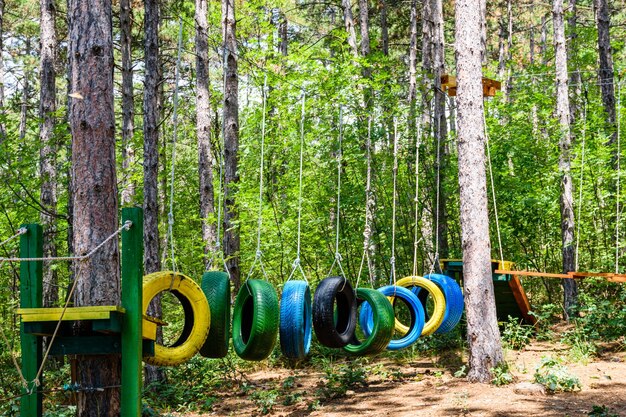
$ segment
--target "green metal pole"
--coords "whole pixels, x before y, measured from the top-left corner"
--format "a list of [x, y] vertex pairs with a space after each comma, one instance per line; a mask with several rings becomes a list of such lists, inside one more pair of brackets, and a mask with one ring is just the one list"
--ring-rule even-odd
[[[42, 398], [41, 389], [33, 383], [42, 361], [42, 344], [41, 337], [24, 333], [24, 324], [20, 324], [22, 360], [22, 372], [28, 383], [28, 388], [23, 388], [20, 408], [22, 417], [38, 417], [42, 415]], [[40, 261], [20, 262], [20, 308], [42, 308], [42, 271], [43, 263]], [[40, 258], [43, 254], [42, 226], [35, 224], [21, 225], [28, 231], [20, 237], [20, 258]]]
[[129, 230], [123, 230], [122, 235], [122, 307], [126, 310], [122, 328], [122, 376], [121, 399], [121, 417], [139, 417], [141, 413], [142, 365], [142, 290], [143, 268], [143, 211], [139, 208], [123, 208], [122, 213], [122, 222], [131, 221], [132, 225]]

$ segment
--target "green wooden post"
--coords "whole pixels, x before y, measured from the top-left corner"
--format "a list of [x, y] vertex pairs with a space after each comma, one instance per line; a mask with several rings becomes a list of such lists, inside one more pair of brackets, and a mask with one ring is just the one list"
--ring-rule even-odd
[[126, 311], [124, 318], [122, 330], [122, 376], [121, 399], [121, 417], [139, 417], [141, 413], [142, 365], [142, 295], [143, 263], [143, 211], [139, 208], [123, 208], [122, 213], [122, 222], [132, 221], [131, 229], [122, 231], [122, 306]]
[[[22, 388], [21, 408], [21, 417], [37, 417], [42, 415], [42, 398], [41, 389], [32, 382], [35, 378], [42, 361], [42, 342], [40, 337], [24, 332], [23, 322], [20, 326], [21, 335], [22, 369], [23, 375], [29, 384], [28, 388]], [[42, 269], [43, 263], [40, 261], [20, 262], [20, 308], [42, 308]], [[35, 224], [27, 224], [20, 226], [27, 229], [27, 233], [23, 234], [20, 239], [20, 258], [40, 258], [43, 254], [42, 226]]]

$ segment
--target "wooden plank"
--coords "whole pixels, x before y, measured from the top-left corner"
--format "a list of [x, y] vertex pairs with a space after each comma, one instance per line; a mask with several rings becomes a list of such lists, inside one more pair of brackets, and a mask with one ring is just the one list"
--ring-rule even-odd
[[563, 279], [566, 278], [571, 278], [571, 276], [567, 274], [547, 273], [532, 271], [523, 271], [501, 270], [499, 269], [494, 271], [494, 273], [499, 274], [505, 274], [523, 276], [534, 276], [538, 277], [559, 278]]
[[87, 306], [83, 307], [68, 307], [63, 315], [63, 308], [19, 308], [16, 313], [22, 316], [22, 322], [35, 322], [58, 321], [90, 320], [109, 319], [113, 313], [125, 314], [125, 309], [119, 306]]
[[121, 351], [121, 339], [120, 335], [96, 335], [92, 336], [79, 336], [57, 337], [54, 342], [50, 350], [50, 355], [71, 355], [75, 354], [86, 355], [100, 355], [119, 354]]
[[509, 281], [509, 285], [513, 293], [513, 295], [519, 307], [526, 322], [533, 325], [536, 324], [536, 317], [535, 317], [529, 313], [531, 309], [528, 298], [522, 286], [519, 276], [513, 275], [511, 280]]

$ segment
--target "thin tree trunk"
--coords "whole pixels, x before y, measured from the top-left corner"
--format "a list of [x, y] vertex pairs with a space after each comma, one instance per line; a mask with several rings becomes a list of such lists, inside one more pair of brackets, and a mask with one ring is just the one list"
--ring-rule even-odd
[[134, 164], [135, 155], [133, 146], [131, 145], [134, 132], [134, 99], [133, 76], [132, 51], [132, 12], [130, 0], [120, 0], [120, 44], [122, 64], [121, 72], [122, 77], [122, 172], [124, 180], [122, 184], [121, 201], [122, 205], [129, 205], [133, 202], [136, 188], [136, 184], [131, 175], [130, 169]]
[[[529, 51], [530, 65], [534, 67], [535, 61], [535, 30], [534, 19], [530, 21], [529, 36]], [[534, 4], [531, 4], [530, 9], [530, 16], [533, 17], [534, 15]]]
[[344, 22], [348, 38], [347, 39], [349, 45], [355, 57], [358, 56], [357, 42], [356, 37], [355, 25], [351, 7], [351, 0], [342, 0], [342, 6], [344, 10]]
[[547, 25], [547, 20], [548, 14], [544, 14], [542, 17], [541, 26], [541, 31], [540, 48], [539, 52], [542, 58], [542, 63], [544, 66], [547, 65], [548, 60], [547, 53], [547, 34], [548, 30]]
[[239, 258], [240, 242], [239, 229], [237, 225], [238, 217], [238, 211], [236, 205], [236, 189], [239, 182], [238, 165], [239, 133], [238, 79], [237, 47], [236, 36], [235, 4], [234, 0], [222, 0], [222, 19], [224, 50], [225, 57], [224, 62], [224, 103], [223, 114], [225, 175], [224, 180], [225, 193], [224, 224], [224, 255], [227, 260], [227, 266], [236, 291], [238, 291], [240, 284], [240, 271]]
[[[56, 257], [57, 253], [55, 241], [57, 230], [54, 214], [57, 210], [57, 192], [56, 187], [57, 175], [56, 162], [57, 146], [54, 134], [56, 103], [56, 52], [57, 44], [55, 24], [56, 14], [56, 6], [54, 0], [42, 0], [40, 4], [40, 40], [41, 44], [40, 53], [40, 105], [39, 109], [40, 125], [40, 164], [41, 192], [40, 199], [42, 206], [48, 211], [41, 213], [40, 219], [44, 230], [44, 257]], [[58, 300], [57, 275], [56, 270], [50, 266], [50, 262], [45, 262], [43, 269], [43, 282], [44, 286], [43, 303], [44, 307], [53, 307]]]
[[[614, 74], [612, 53], [610, 41], [610, 14], [607, 0], [594, 0], [594, 4], [596, 11], [596, 20], [598, 33], [599, 71], [598, 75], [601, 88], [603, 106], [606, 114], [607, 124], [610, 130], [611, 137], [608, 144], [614, 144], [617, 138], [616, 123], [615, 91], [614, 86]], [[616, 150], [612, 152], [616, 161]]]
[[[0, 0], [0, 116], [4, 115], [4, 68], [3, 51], [4, 19], [4, 10], [5, 4], [4, 0]], [[6, 130], [4, 122], [0, 121], [0, 144], [5, 140], [6, 136]]]
[[570, 102], [570, 122], [572, 123], [581, 117], [580, 108], [582, 92], [581, 83], [581, 75], [579, 69], [578, 46], [577, 23], [578, 19], [577, 0], [569, 0], [568, 34], [569, 41], [570, 61], [574, 69], [570, 74], [569, 81], [570, 88], [573, 88], [573, 93]]
[[[72, 172], [74, 188], [74, 241], [76, 253], [85, 254], [112, 234], [118, 227], [118, 204], [115, 165], [115, 132], [113, 74], [112, 10], [110, 0], [89, 1], [70, 0], [69, 15], [69, 56], [71, 68], [73, 98], [69, 98], [70, 124], [73, 141], [72, 148]], [[82, 390], [78, 392], [77, 416], [82, 417], [120, 416], [120, 383], [121, 363], [119, 355], [81, 356], [77, 359], [77, 382], [82, 387], [93, 387], [93, 390]], [[113, 239], [88, 260], [77, 265], [76, 273], [77, 285], [74, 300], [76, 306], [101, 305], [120, 305], [120, 271], [118, 239]]]
[[386, 0], [380, 0], [380, 17], [381, 31], [382, 51], [385, 56], [389, 55], [389, 43], [388, 26], [387, 17], [388, 11], [387, 4]]
[[[24, 62], [23, 78], [22, 83], [22, 99], [20, 109], [19, 136], [20, 147], [25, 146], [24, 140], [26, 135], [28, 112], [30, 89], [30, 70], [27, 63]], [[27, 36], [25, 45], [24, 56], [27, 57], [31, 54], [31, 38]]]
[[409, 105], [409, 118], [408, 122], [410, 139], [417, 138], [417, 125], [416, 121], [417, 111], [416, 105], [417, 85], [417, 46], [418, 26], [417, 21], [418, 19], [417, 0], [411, 0], [410, 17], [410, 32], [409, 55], [409, 83], [407, 100]]
[[205, 266], [208, 266], [209, 254], [215, 246], [216, 240], [216, 225], [211, 219], [215, 211], [214, 203], [213, 172], [211, 134], [211, 118], [209, 76], [208, 33], [207, 10], [207, 0], [196, 0], [195, 16], [196, 30], [196, 124], [199, 167], [200, 203], [200, 216], [202, 220], [202, 237], [204, 244]]
[[476, 382], [489, 382], [491, 377], [491, 369], [504, 361], [497, 322], [490, 258], [489, 223], [486, 184], [485, 161], [485, 139], [483, 125], [484, 110], [483, 106], [480, 29], [481, 23], [485, 21], [485, 15], [480, 13], [479, 0], [457, 0], [456, 5], [455, 44], [457, 73], [459, 187], [460, 191], [460, 217], [464, 270], [464, 288], [467, 322], [467, 337], [469, 349], [469, 369], [468, 380]]
[[[573, 188], [571, 174], [570, 150], [571, 146], [570, 125], [570, 108], [568, 92], [568, 72], [563, 10], [563, 0], [553, 0], [553, 15], [555, 58], [557, 101], [556, 111], [560, 124], [560, 137], [559, 146], [560, 150], [559, 163], [559, 169], [561, 177], [561, 191], [560, 198], [561, 220], [562, 254], [562, 260], [563, 272], [566, 273], [574, 270], [574, 227]], [[568, 320], [576, 312], [577, 296], [577, 288], [575, 280], [571, 279], [563, 279], [565, 316]]]
[[281, 12], [281, 18], [278, 29], [279, 30], [280, 38], [279, 51], [283, 57], [288, 55], [288, 22], [285, 15]]

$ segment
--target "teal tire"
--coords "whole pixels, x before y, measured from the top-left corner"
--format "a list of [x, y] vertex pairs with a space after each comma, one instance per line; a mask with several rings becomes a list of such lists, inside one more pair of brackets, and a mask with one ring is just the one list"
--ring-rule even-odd
[[305, 281], [294, 280], [285, 283], [282, 293], [280, 307], [280, 343], [282, 354], [286, 357], [293, 360], [303, 360], [308, 354], [310, 349], [312, 332], [312, 315], [311, 296], [309, 286]]

